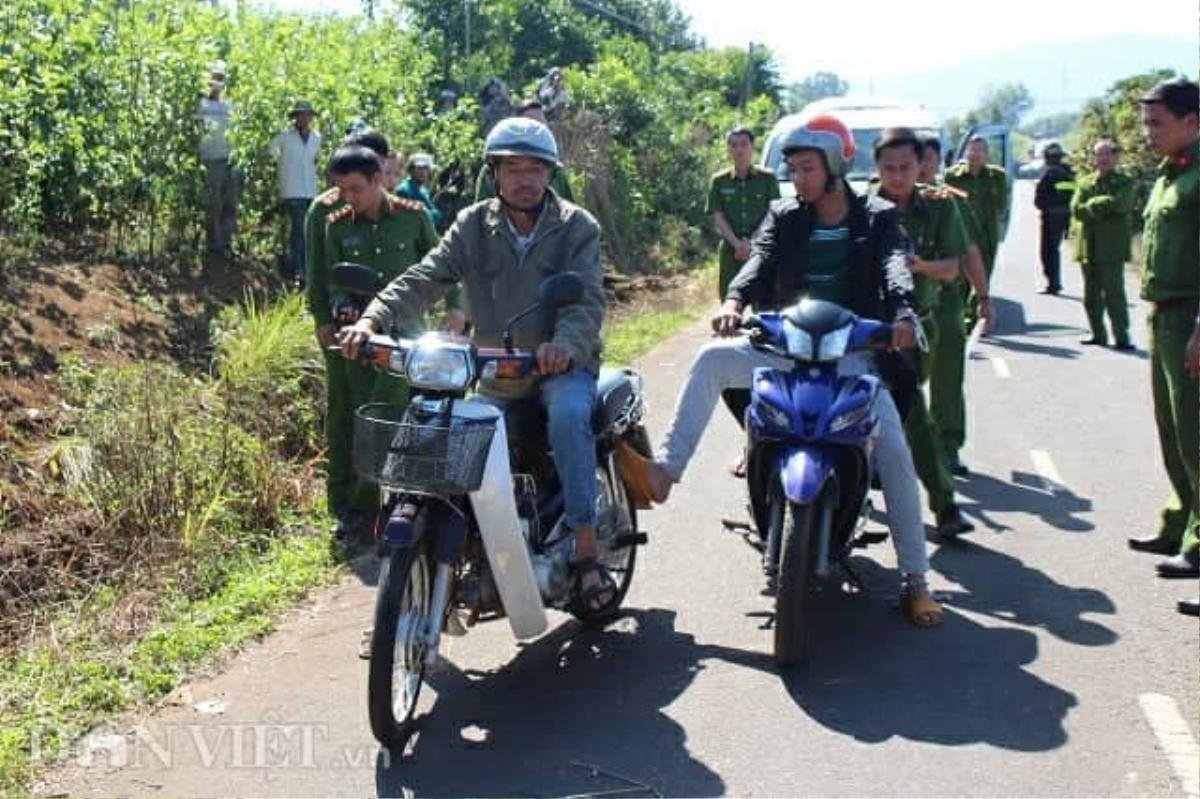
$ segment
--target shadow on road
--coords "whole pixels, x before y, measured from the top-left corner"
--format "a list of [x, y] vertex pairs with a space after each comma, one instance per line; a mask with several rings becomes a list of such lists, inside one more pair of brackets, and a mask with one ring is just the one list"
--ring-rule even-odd
[[1026, 513], [1037, 517], [1047, 524], [1057, 529], [1070, 532], [1088, 532], [1095, 529], [1094, 524], [1078, 515], [1092, 512], [1093, 504], [1089, 498], [1081, 497], [1066, 487], [1059, 485], [1050, 490], [1046, 489], [1040, 477], [1031, 473], [1016, 471], [1011, 472], [1011, 482], [1006, 482], [990, 475], [972, 471], [968, 477], [954, 481], [956, 492], [972, 501], [961, 503], [962, 511], [978, 519], [992, 531], [1007, 531], [1013, 529], [995, 520], [992, 514], [1015, 513]]
[[[1024, 752], [1049, 751], [1066, 742], [1065, 716], [1077, 702], [1075, 696], [1023, 669], [1038, 658], [1038, 644], [1034, 633], [1015, 629], [985, 627], [948, 608], [943, 627], [924, 631], [904, 623], [894, 609], [884, 619], [879, 600], [847, 601], [847, 597], [822, 595], [814, 608], [813, 655], [808, 666], [785, 677], [794, 700], [815, 720], [834, 731], [871, 744], [897, 737], [946, 745], [984, 744]], [[860, 557], [854, 563], [873, 596], [895, 581], [895, 574]]]
[[[663, 712], [691, 683], [710, 658], [773, 672], [775, 668], [769, 656], [716, 646], [696, 645], [693, 636], [675, 631], [675, 612], [663, 610], [635, 610], [603, 629], [591, 629], [570, 621], [524, 648], [514, 660], [496, 671], [481, 673], [453, 668], [431, 676], [430, 685], [438, 693], [432, 714], [426, 718], [408, 753], [393, 762], [382, 752], [377, 763], [377, 788], [380, 796], [563, 796], [621, 791], [620, 796], [720, 796], [726, 789], [721, 777], [689, 754], [685, 730]], [[473, 728], [470, 742], [461, 731]]]
[[998, 297], [993, 300], [996, 320], [994, 329], [983, 342], [987, 344], [1014, 352], [1026, 353], [1066, 359], [1077, 359], [1082, 355], [1077, 348], [1013, 340], [1013, 336], [1040, 339], [1084, 335], [1087, 331], [1080, 327], [1043, 323], [1028, 323], [1024, 306], [1014, 301]]
[[1040, 628], [1065, 641], [1085, 646], [1101, 646], [1113, 644], [1118, 638], [1117, 633], [1102, 624], [1082, 618], [1086, 614], [1115, 614], [1116, 607], [1106, 594], [1094, 588], [1074, 588], [1060, 584], [1040, 570], [1028, 567], [1013, 557], [961, 539], [952, 545], [944, 545], [931, 557], [931, 568], [962, 586], [963, 590], [939, 592], [938, 598], [951, 606], [986, 615], [1021, 626]]

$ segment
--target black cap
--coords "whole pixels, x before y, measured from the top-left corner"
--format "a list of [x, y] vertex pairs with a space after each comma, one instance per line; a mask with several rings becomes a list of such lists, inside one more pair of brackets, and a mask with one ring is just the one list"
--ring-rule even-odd
[[1177, 117], [1182, 117], [1190, 113], [1200, 113], [1200, 87], [1196, 83], [1181, 77], [1159, 83], [1139, 98], [1139, 102], [1143, 104], [1151, 104], [1160, 103], [1164, 105]]

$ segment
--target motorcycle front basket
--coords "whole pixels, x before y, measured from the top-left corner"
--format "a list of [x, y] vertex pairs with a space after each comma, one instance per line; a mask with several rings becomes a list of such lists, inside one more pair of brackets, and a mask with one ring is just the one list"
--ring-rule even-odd
[[475, 420], [452, 417], [439, 424], [414, 423], [405, 419], [405, 407], [372, 402], [355, 411], [353, 456], [356, 471], [361, 478], [391, 491], [407, 491], [439, 495], [456, 495], [472, 492], [479, 489], [495, 428], [494, 420]]

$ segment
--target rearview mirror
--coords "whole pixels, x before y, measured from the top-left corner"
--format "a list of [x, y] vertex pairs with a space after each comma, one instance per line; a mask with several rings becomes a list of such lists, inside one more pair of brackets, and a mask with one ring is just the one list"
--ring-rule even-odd
[[584, 286], [582, 279], [574, 272], [563, 272], [552, 275], [541, 282], [538, 289], [538, 304], [544, 308], [559, 307], [577, 302], [582, 298]]
[[349, 262], [341, 262], [334, 265], [331, 271], [331, 283], [335, 289], [339, 289], [353, 296], [374, 297], [382, 287], [382, 280], [380, 274], [367, 266]]

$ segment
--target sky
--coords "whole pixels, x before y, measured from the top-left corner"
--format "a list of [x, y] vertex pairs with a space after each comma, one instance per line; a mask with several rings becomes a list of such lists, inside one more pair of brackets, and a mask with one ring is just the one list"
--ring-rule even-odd
[[[675, 0], [691, 19], [693, 30], [712, 47], [766, 45], [774, 54], [786, 84], [818, 71], [833, 71], [850, 83], [852, 93], [877, 93], [921, 104], [946, 116], [970, 108], [988, 82], [1026, 81], [1038, 102], [1032, 115], [1077, 108], [1085, 98], [1099, 94], [1115, 79], [1154, 67], [1171, 67], [1195, 75], [1199, 48], [1196, 0], [1140, 0], [1106, 3], [1089, 0], [1003, 0], [992, 4], [959, 0], [860, 0], [850, 3], [831, 0]], [[261, 4], [289, 10], [359, 13], [360, 0], [258, 0]], [[1136, 35], [1161, 38], [1146, 41], [1145, 52], [1108, 53], [1103, 49], [1121, 35], [1123, 44]], [[1160, 47], [1162, 37], [1174, 40], [1175, 46]], [[943, 80], [944, 73], [957, 71], [957, 80]]]
[[[1005, 0], [993, 3], [935, 0], [915, 2], [870, 0], [845, 3], [834, 0], [738, 0], [735, 7], [727, 0], [677, 0], [678, 5], [692, 18], [694, 28], [712, 46], [745, 45], [751, 41], [766, 44], [777, 56], [784, 74], [795, 81], [818, 70], [835, 72], [864, 89], [873, 79], [897, 73], [923, 73], [934, 68], [952, 68], [956, 63], [982, 59], [1022, 45], [1102, 38], [1114, 34], [1152, 34], [1195, 39], [1197, 30], [1196, 0], [1142, 0], [1106, 3], [1071, 0]], [[977, 17], [987, 11], [986, 21]]]

